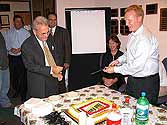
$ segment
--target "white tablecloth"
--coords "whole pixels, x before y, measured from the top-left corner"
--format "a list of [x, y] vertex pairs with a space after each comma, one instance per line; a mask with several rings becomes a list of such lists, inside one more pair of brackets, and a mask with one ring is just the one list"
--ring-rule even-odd
[[[65, 94], [56, 95], [61, 97], [60, 99], [55, 101], [51, 101], [47, 98], [43, 99], [46, 101], [53, 104], [54, 106], [54, 110], [60, 112], [64, 111], [64, 110], [68, 109], [71, 104], [75, 104], [89, 99], [99, 97], [103, 97], [107, 99], [112, 101], [120, 106], [123, 105], [123, 102], [128, 95], [123, 94], [116, 91], [108, 88], [102, 85], [97, 85], [89, 87], [74, 91], [78, 93], [78, 97], [71, 97], [70, 98], [69, 93], [63, 93]], [[45, 122], [43, 118], [40, 118], [35, 116], [30, 112], [29, 112], [25, 109], [24, 104], [22, 104], [17, 106], [16, 106], [14, 110], [14, 114], [18, 116], [24, 124], [29, 125], [41, 125], [45, 124]], [[149, 125], [167, 125], [167, 110], [163, 109], [162, 108], [150, 105], [149, 110]], [[136, 105], [136, 99], [132, 97], [130, 97], [130, 105], [135, 111]]]

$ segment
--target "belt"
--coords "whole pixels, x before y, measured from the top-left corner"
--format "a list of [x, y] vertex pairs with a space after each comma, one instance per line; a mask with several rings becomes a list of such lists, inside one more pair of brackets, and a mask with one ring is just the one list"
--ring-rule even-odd
[[142, 79], [151, 78], [156, 76], [160, 74], [158, 73], [152, 75], [141, 77], [135, 77], [131, 76], [135, 79]]

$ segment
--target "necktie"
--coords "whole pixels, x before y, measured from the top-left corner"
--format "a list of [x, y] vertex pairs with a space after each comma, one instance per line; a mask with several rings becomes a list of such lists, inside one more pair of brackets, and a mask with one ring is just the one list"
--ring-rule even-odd
[[53, 37], [54, 36], [53, 29], [51, 27], [50, 32]]
[[43, 47], [46, 58], [48, 62], [49, 66], [56, 66], [56, 64], [52, 55], [48, 47], [46, 46], [46, 42], [41, 42], [43, 43]]
[[[42, 42], [43, 44], [44, 53], [48, 62], [49, 66], [56, 66], [56, 64], [52, 55], [49, 49], [46, 45], [46, 42]], [[54, 77], [57, 77], [57, 75], [53, 74]]]

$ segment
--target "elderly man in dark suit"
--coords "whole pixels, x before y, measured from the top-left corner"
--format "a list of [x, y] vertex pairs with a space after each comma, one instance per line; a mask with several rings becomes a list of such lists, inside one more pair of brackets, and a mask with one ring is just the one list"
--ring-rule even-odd
[[[32, 27], [33, 31], [33, 35], [32, 35], [26, 40], [24, 42], [21, 48], [23, 61], [27, 70], [28, 90], [28, 94], [27, 92], [28, 97], [41, 97], [39, 98], [47, 97], [54, 94], [59, 94], [58, 87], [58, 80], [59, 80], [63, 79], [62, 78], [61, 72], [63, 68], [64, 67], [56, 66], [60, 64], [59, 59], [59, 54], [58, 56], [56, 50], [54, 47], [52, 43], [53, 42], [48, 39], [49, 33], [48, 21], [45, 17], [39, 16], [38, 15], [33, 22], [33, 26]], [[45, 46], [49, 52], [50, 51], [51, 54], [55, 61], [57, 65], [50, 65], [47, 54], [46, 55]]]
[[[67, 29], [63, 28], [64, 27], [57, 26], [57, 15], [54, 13], [50, 13], [48, 16], [49, 25], [51, 34], [49, 37], [52, 37], [53, 42], [54, 40], [54, 45], [56, 49], [57, 49], [60, 54], [61, 65], [64, 67], [63, 70], [62, 75], [63, 73], [63, 75], [65, 79], [65, 73], [66, 69], [68, 69], [70, 65], [71, 55], [71, 48], [70, 37], [68, 32]], [[59, 91], [63, 93], [64, 92], [66, 92], [65, 81], [65, 80], [64, 78], [59, 85]]]
[[[7, 95], [10, 85], [9, 82], [9, 73], [8, 62], [7, 51], [4, 38], [1, 32], [0, 33], [0, 107], [2, 107], [6, 108], [11, 106], [11, 103]], [[1, 30], [1, 26], [0, 24], [0, 28]]]

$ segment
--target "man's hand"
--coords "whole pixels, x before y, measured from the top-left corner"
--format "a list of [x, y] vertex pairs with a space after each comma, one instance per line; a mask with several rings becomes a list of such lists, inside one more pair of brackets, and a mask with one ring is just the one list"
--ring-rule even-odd
[[62, 72], [61, 72], [63, 69], [63, 67], [57, 66], [53, 66], [52, 68], [52, 72], [53, 72], [52, 76], [58, 78], [58, 81], [61, 81], [63, 78]]
[[117, 60], [112, 61], [109, 65], [110, 66], [115, 66], [119, 64], [119, 61]]
[[63, 67], [59, 66], [53, 66], [52, 69], [53, 74], [57, 74], [61, 73], [61, 72], [63, 69]]
[[105, 72], [109, 73], [113, 73], [114, 71], [114, 67], [113, 66], [109, 66], [107, 67], [106, 67], [102, 70]]
[[68, 69], [69, 68], [69, 64], [68, 63], [64, 63], [64, 69]]
[[14, 54], [16, 54], [20, 52], [21, 50], [21, 48], [11, 48], [10, 51]]
[[58, 78], [58, 81], [60, 81], [64, 78], [63, 77], [62, 73], [58, 73], [60, 74], [52, 74], [53, 77]]
[[58, 81], [62, 81], [63, 77], [64, 76], [60, 73], [57, 75]]
[[110, 79], [103, 77], [102, 79], [104, 83], [105, 86], [110, 87], [111, 86], [119, 80], [117, 79], [118, 78]]

